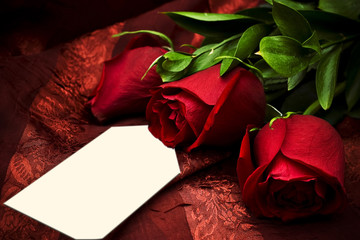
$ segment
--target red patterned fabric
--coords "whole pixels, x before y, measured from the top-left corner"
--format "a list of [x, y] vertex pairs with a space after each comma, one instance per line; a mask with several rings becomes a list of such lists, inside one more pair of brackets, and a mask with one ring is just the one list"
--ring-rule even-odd
[[[37, 239], [62, 240], [71, 238], [3, 205], [5, 201], [43, 175], [112, 125], [133, 125], [145, 123], [144, 116], [123, 117], [107, 125], [100, 125], [92, 116], [86, 104], [100, 80], [103, 62], [120, 52], [127, 44], [129, 37], [111, 39], [111, 35], [125, 30], [150, 29], [163, 31], [174, 39], [177, 47], [184, 43], [197, 42], [199, 38], [176, 26], [159, 12], [175, 10], [210, 11], [215, 1], [198, 0], [106, 1], [50, 1], [4, 1], [0, 6], [2, 20], [7, 18], [7, 25], [1, 20], [0, 47], [0, 171], [0, 239], [19, 240]], [[155, 196], [107, 236], [107, 240], [120, 239], [360, 239], [360, 122], [348, 117], [337, 127], [345, 143], [346, 158], [345, 185], [350, 204], [344, 213], [321, 219], [314, 219], [288, 224], [275, 220], [259, 219], [252, 216], [243, 203], [235, 169], [238, 149], [210, 149], [202, 148], [190, 153], [176, 150], [182, 174], [170, 185]]]

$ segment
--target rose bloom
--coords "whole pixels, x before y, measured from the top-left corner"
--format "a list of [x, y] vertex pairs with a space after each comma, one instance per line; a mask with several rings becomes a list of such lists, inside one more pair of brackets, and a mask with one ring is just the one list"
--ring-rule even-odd
[[155, 137], [160, 139], [168, 147], [182, 146], [186, 147], [185, 150], [189, 151], [201, 145], [206, 145], [219, 146], [228, 145], [240, 140], [244, 133], [246, 127], [248, 123], [259, 124], [263, 122], [265, 111], [265, 97], [262, 85], [258, 79], [250, 72], [239, 67], [235, 68], [224, 76], [220, 77], [220, 65], [216, 65], [204, 70], [196, 73], [180, 80], [164, 84], [156, 89], [152, 90], [152, 96], [147, 107], [146, 116], [149, 123], [149, 130]]
[[156, 71], [155, 67], [151, 68], [149, 72], [146, 74], [145, 78], [141, 80], [146, 71], [155, 59], [167, 52], [160, 47], [152, 46], [157, 44], [152, 38], [146, 35], [142, 35], [133, 39], [122, 53], [111, 59], [105, 62], [101, 79], [96, 91], [95, 97], [89, 101], [92, 113], [101, 123], [121, 115], [140, 113], [144, 113], [148, 102], [151, 96], [149, 88], [162, 84], [162, 80]]
[[244, 202], [256, 216], [277, 217], [285, 221], [315, 215], [325, 215], [342, 210], [347, 202], [343, 186], [344, 182], [344, 149], [341, 137], [329, 123], [317, 117], [305, 115], [294, 115], [285, 119], [277, 119], [270, 128], [268, 124], [261, 129], [256, 136], [253, 145], [253, 160], [250, 145], [249, 133], [246, 134], [243, 140], [237, 167], [237, 171], [242, 192]]

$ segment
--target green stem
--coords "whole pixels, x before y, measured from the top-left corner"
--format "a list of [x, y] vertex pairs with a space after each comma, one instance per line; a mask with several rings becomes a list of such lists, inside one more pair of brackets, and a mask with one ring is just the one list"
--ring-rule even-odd
[[[318, 100], [316, 100], [304, 111], [303, 115], [313, 115], [322, 108]], [[336, 86], [334, 96], [335, 97], [341, 93], [344, 92], [346, 85], [346, 81], [342, 82]]]

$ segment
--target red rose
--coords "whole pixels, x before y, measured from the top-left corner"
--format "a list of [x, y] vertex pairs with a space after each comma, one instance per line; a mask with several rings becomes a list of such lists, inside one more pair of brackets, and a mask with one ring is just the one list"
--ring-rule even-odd
[[278, 217], [285, 221], [315, 215], [325, 215], [341, 210], [345, 206], [346, 198], [343, 186], [344, 174], [344, 150], [342, 140], [336, 130], [326, 121], [313, 116], [295, 115], [289, 118], [276, 120], [271, 127], [267, 125], [259, 131], [254, 141], [253, 150], [257, 168], [254, 169], [250, 145], [249, 133], [247, 133], [243, 140], [237, 167], [237, 171], [245, 204], [258, 216], [273, 217]]
[[144, 41], [151, 42], [151, 38], [142, 36], [132, 41], [122, 53], [110, 60], [105, 62], [101, 79], [95, 97], [89, 102], [93, 115], [101, 122], [105, 121], [120, 115], [139, 113], [144, 113], [148, 102], [151, 96], [149, 88], [163, 84], [160, 77], [156, 72], [156, 68], [153, 66], [142, 81], [141, 78], [154, 60], [167, 52], [160, 47], [142, 46]]
[[216, 65], [212, 67], [189, 76], [181, 80], [164, 84], [152, 91], [152, 97], [147, 107], [146, 116], [149, 123], [149, 130], [155, 137], [160, 139], [166, 146], [173, 147], [180, 145], [187, 145], [187, 152], [203, 144], [210, 145], [227, 145], [235, 142], [241, 139], [247, 124], [251, 123], [258, 124], [262, 123], [264, 118], [265, 106], [265, 99], [263, 87], [259, 80], [251, 73], [239, 67], [234, 69], [223, 77], [219, 77], [220, 65]]

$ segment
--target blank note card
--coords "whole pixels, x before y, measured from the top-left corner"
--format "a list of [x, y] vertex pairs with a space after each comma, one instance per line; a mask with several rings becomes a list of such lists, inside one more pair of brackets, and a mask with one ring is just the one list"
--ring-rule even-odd
[[170, 181], [180, 172], [174, 149], [167, 148], [148, 131], [147, 126], [132, 126], [128, 127], [113, 127], [108, 130], [23, 190], [7, 201], [5, 205], [23, 213], [75, 239], [100, 239], [104, 237]]

